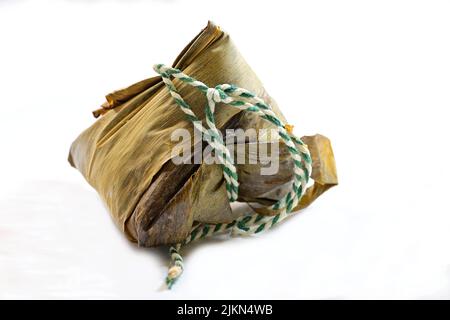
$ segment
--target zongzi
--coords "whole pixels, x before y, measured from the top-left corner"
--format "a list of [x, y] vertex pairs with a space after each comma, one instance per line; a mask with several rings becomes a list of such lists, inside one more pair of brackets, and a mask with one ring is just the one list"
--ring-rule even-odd
[[[337, 184], [337, 176], [331, 144], [326, 137], [319, 135], [296, 138], [274, 100], [267, 93], [261, 83], [232, 42], [229, 35], [210, 22], [182, 51], [170, 68], [160, 65], [154, 67], [158, 75], [107, 95], [105, 103], [93, 115], [99, 119], [72, 143], [68, 160], [97, 191], [109, 210], [114, 221], [130, 240], [144, 247], [183, 244], [200, 237], [238, 226], [242, 232], [249, 231], [260, 232], [283, 218], [286, 213], [306, 207], [329, 188]], [[267, 175], [261, 172], [270, 165], [258, 150], [269, 150], [276, 155], [277, 165], [276, 172]], [[250, 214], [232, 208], [229, 200], [249, 203], [254, 212]], [[191, 136], [203, 130], [204, 136], [197, 139], [182, 141], [174, 138], [174, 132], [181, 131]], [[178, 268], [168, 277], [174, 280], [180, 273], [181, 258], [174, 246], [172, 256]], [[174, 151], [181, 145], [188, 154], [174, 162]], [[257, 132], [239, 138], [235, 136], [237, 130]], [[232, 137], [232, 152], [222, 146]], [[203, 161], [193, 161], [199, 156]], [[255, 224], [254, 228], [249, 226], [250, 222]], [[206, 154], [208, 147], [212, 152]]]

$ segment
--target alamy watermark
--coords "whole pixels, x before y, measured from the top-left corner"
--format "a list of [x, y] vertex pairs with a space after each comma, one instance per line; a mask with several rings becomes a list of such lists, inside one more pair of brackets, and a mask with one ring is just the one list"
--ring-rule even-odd
[[[234, 164], [252, 164], [260, 166], [261, 175], [273, 175], [278, 173], [280, 160], [279, 143], [278, 131], [275, 129], [255, 129], [251, 128], [246, 130], [240, 129], [225, 129], [225, 137], [219, 132], [221, 139], [226, 147], [229, 151], [231, 156], [234, 160]], [[221, 164], [218, 153], [213, 148], [210, 144], [203, 145], [203, 133], [198, 130], [193, 131], [182, 128], [178, 128], [171, 133], [171, 141], [176, 143], [171, 152], [172, 161], [177, 165], [184, 164]]]

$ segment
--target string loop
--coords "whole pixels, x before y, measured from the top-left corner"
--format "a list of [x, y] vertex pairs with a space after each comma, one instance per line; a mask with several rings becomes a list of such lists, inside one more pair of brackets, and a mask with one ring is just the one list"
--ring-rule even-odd
[[[277, 211], [277, 215], [269, 216], [253, 213], [245, 215], [228, 224], [199, 224], [193, 227], [189, 236], [182, 242], [170, 248], [171, 264], [166, 282], [170, 289], [181, 275], [184, 269], [183, 260], [179, 252], [182, 245], [217, 234], [228, 232], [232, 234], [247, 235], [255, 234], [265, 231], [286, 218], [297, 205], [306, 190], [312, 172], [312, 161], [307, 145], [299, 138], [293, 135], [291, 125], [284, 124], [276, 115], [265, 101], [248, 90], [229, 84], [221, 84], [211, 88], [202, 82], [187, 75], [175, 68], [168, 67], [162, 64], [157, 64], [153, 68], [162, 78], [170, 94], [177, 104], [194, 126], [198, 130], [203, 134], [203, 138], [215, 151], [222, 166], [229, 202], [237, 201], [239, 185], [236, 167], [228, 149], [225, 145], [218, 129], [215, 124], [214, 112], [217, 103], [222, 103], [249, 112], [254, 112], [277, 128], [279, 136], [286, 145], [289, 152], [293, 159], [294, 167], [294, 178], [290, 189], [284, 197], [268, 208]], [[206, 95], [207, 103], [205, 109], [206, 123], [209, 129], [205, 128], [190, 106], [186, 103], [178, 92], [171, 79], [173, 77], [197, 89]]]

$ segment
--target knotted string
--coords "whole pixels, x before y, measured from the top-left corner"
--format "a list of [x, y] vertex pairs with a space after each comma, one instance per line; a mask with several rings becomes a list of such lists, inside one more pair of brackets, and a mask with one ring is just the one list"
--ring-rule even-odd
[[[291, 126], [283, 123], [263, 100], [248, 90], [229, 84], [221, 84], [212, 88], [174, 68], [168, 67], [162, 64], [157, 64], [153, 68], [162, 78], [172, 97], [197, 130], [201, 132], [204, 140], [213, 148], [223, 169], [223, 174], [226, 184], [227, 194], [230, 202], [236, 201], [238, 197], [238, 190], [239, 186], [236, 167], [228, 149], [226, 148], [221, 135], [215, 124], [214, 112], [217, 103], [222, 103], [246, 111], [255, 113], [276, 127], [279, 136], [286, 145], [289, 152], [293, 159], [294, 167], [294, 178], [289, 192], [281, 199], [269, 207], [270, 210], [277, 211], [276, 215], [270, 216], [252, 213], [243, 216], [227, 224], [222, 223], [216, 224], [199, 224], [193, 227], [189, 236], [181, 243], [170, 247], [171, 263], [166, 281], [169, 290], [184, 271], [183, 259], [180, 254], [180, 247], [196, 240], [227, 232], [231, 234], [248, 235], [255, 234], [265, 231], [286, 218], [297, 205], [306, 190], [312, 169], [312, 160], [306, 144], [299, 138], [293, 135]], [[196, 88], [206, 95], [207, 101], [205, 108], [206, 122], [208, 129], [203, 126], [200, 120], [179, 94], [171, 79], [172, 77]]]

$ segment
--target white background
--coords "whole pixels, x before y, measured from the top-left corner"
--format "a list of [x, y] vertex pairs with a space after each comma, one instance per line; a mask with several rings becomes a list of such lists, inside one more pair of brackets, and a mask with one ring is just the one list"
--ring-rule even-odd
[[[122, 298], [163, 299], [190, 298], [346, 298], [450, 298], [449, 122], [450, 92], [450, 3], [446, 1], [163, 1], [92, 1], [82, 0], [50, 1], [0, 0], [0, 298]], [[186, 271], [172, 291], [161, 290], [169, 257], [164, 249], [139, 249], [130, 244], [116, 228], [96, 193], [67, 162], [68, 147], [78, 134], [93, 122], [91, 111], [101, 103], [105, 94], [153, 75], [153, 63], [171, 63], [181, 49], [205, 26], [209, 18], [228, 32], [300, 135], [322, 133], [332, 140], [341, 184], [328, 192], [309, 208], [266, 234], [252, 238], [202, 242], [185, 250]]]

